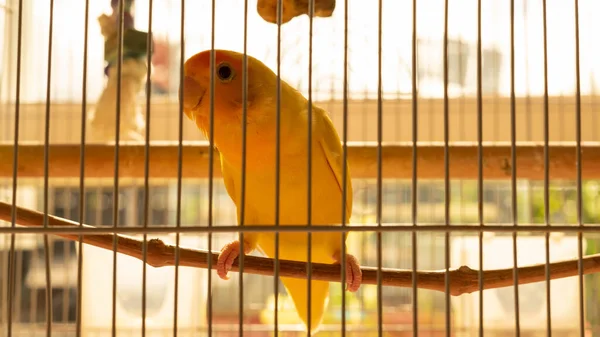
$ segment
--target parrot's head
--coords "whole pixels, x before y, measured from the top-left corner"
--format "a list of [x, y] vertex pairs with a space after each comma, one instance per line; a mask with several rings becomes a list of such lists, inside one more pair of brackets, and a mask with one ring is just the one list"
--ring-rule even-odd
[[[243, 54], [226, 50], [214, 50], [214, 113], [215, 125], [225, 125], [229, 122], [235, 122], [241, 126], [244, 99], [243, 92]], [[184, 64], [184, 83], [180, 94], [183, 101], [183, 110], [187, 117], [203, 128], [200, 124], [204, 124], [198, 119], [208, 122], [210, 115], [210, 84], [211, 68], [210, 64], [211, 50], [205, 50], [190, 57]], [[246, 95], [247, 119], [249, 121], [258, 119], [260, 111], [251, 108], [266, 95], [259, 95], [273, 83], [274, 74], [265, 64], [247, 54], [247, 88]]]
[[[246, 139], [248, 146], [248, 156], [252, 156], [250, 149], [260, 149], [257, 158], [268, 157], [276, 148], [274, 141], [276, 132], [277, 118], [277, 76], [270, 68], [254, 57], [247, 55], [246, 71], [244, 76], [244, 54], [227, 50], [214, 50], [214, 66], [212, 73], [214, 81], [213, 112], [213, 140], [220, 153], [227, 157], [229, 161], [234, 162], [239, 154], [244, 137], [243, 127], [244, 103], [246, 107]], [[210, 138], [211, 98], [210, 91], [211, 65], [211, 50], [205, 50], [190, 57], [185, 63], [183, 85], [180, 92], [184, 113], [202, 132], [206, 138]], [[291, 134], [295, 127], [292, 111], [303, 111], [307, 102], [299, 92], [281, 80], [281, 108], [286, 112], [280, 114], [280, 128], [282, 136]], [[244, 97], [244, 84], [247, 84]]]

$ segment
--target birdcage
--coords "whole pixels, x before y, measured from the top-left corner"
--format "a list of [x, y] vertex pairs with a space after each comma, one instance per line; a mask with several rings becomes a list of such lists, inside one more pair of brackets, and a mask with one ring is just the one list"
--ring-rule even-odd
[[[600, 199], [599, 97], [600, 51], [595, 40], [600, 2], [593, 0], [415, 0], [411, 1], [307, 0], [0, 0], [0, 139], [0, 336], [302, 336], [314, 329], [313, 316], [320, 318], [315, 336], [600, 336]], [[259, 237], [257, 249], [233, 258], [228, 280], [220, 276], [231, 249], [243, 252], [248, 238]], [[329, 282], [323, 313], [312, 311], [322, 285], [303, 281], [307, 288], [289, 286], [306, 279]], [[321, 262], [323, 251], [340, 253], [329, 263]], [[344, 232], [348, 238], [324, 243], [323, 238]], [[275, 254], [266, 244], [273, 234]], [[217, 72], [224, 63], [229, 74]], [[361, 287], [345, 289], [356, 280]], [[287, 122], [285, 132], [275, 128]]]

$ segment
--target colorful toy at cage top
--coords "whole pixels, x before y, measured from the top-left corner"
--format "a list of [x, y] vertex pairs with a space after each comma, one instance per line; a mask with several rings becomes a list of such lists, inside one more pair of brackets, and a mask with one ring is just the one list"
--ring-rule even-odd
[[[123, 7], [123, 35], [121, 77], [120, 118], [120, 140], [127, 141], [144, 141], [143, 134], [145, 123], [141, 107], [138, 103], [137, 98], [143, 86], [144, 81], [147, 75], [147, 67], [148, 33], [133, 29], [134, 23], [132, 12], [133, 0], [124, 0]], [[107, 83], [94, 108], [90, 111], [89, 122], [90, 126], [89, 131], [90, 141], [115, 141], [118, 76], [117, 72], [118, 60], [118, 28], [120, 23], [119, 16], [119, 0], [111, 0], [112, 14], [109, 16], [105, 14], [100, 15], [98, 19], [105, 42], [104, 58], [107, 63], [105, 74], [107, 78]], [[152, 51], [152, 44], [149, 49]]]
[[[288, 22], [296, 17], [304, 15], [309, 15], [309, 0], [281, 0], [282, 11], [281, 22], [283, 24]], [[257, 0], [257, 13], [266, 21], [272, 23], [277, 23], [277, 5], [280, 0]], [[336, 1], [334, 0], [314, 0], [314, 17], [331, 17], [335, 9]]]

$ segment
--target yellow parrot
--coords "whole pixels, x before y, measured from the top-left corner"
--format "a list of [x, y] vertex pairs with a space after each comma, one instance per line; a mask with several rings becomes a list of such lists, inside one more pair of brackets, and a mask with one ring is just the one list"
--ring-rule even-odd
[[[246, 179], [244, 225], [275, 225], [276, 129], [276, 74], [258, 59], [247, 55]], [[215, 50], [214, 97], [214, 143], [220, 154], [221, 169], [226, 190], [236, 206], [238, 225], [241, 219], [242, 139], [243, 98], [242, 94], [243, 54], [227, 50]], [[280, 142], [280, 226], [306, 225], [308, 221], [308, 100], [299, 92], [281, 79]], [[312, 199], [311, 224], [315, 226], [340, 224], [342, 220], [342, 183], [344, 166], [341, 141], [326, 111], [312, 104]], [[210, 125], [210, 49], [191, 56], [185, 63], [182, 95], [184, 112], [209, 139]], [[312, 236], [312, 263], [341, 263], [341, 232], [314, 232]], [[286, 260], [307, 261], [308, 254], [307, 235], [294, 232], [280, 233], [279, 257]], [[329, 297], [329, 281], [311, 281], [311, 335], [318, 331]], [[301, 320], [308, 326], [308, 293], [307, 280], [281, 277], [282, 282], [292, 299]], [[272, 259], [275, 253], [274, 232], [244, 233], [244, 253], [248, 254], [255, 249]], [[221, 279], [228, 279], [227, 274], [240, 251], [240, 243], [238, 239], [223, 246], [218, 259], [217, 273]], [[359, 289], [362, 279], [361, 269], [357, 259], [352, 254], [346, 254], [346, 270], [347, 290], [353, 292]], [[346, 199], [345, 222], [348, 223], [352, 210], [352, 186], [349, 171], [346, 164]]]

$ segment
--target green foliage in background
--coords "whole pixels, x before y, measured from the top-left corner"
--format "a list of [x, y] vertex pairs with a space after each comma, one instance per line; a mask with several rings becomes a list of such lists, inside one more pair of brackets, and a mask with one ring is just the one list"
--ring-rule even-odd
[[[544, 185], [543, 181], [519, 181], [517, 183], [517, 222], [523, 224], [544, 225], [547, 221], [552, 225], [578, 225], [577, 190], [575, 181], [555, 181], [548, 185], [548, 220], [545, 214]], [[484, 223], [512, 224], [512, 191], [510, 181], [484, 181]], [[476, 179], [467, 181], [452, 181], [450, 189], [450, 223], [478, 223], [478, 187]], [[443, 181], [419, 181], [418, 222], [443, 222], [444, 186]], [[585, 289], [586, 323], [596, 329], [591, 336], [600, 337], [600, 274], [585, 275]], [[600, 181], [584, 181], [582, 185], [582, 206], [581, 219], [583, 223], [600, 223]], [[410, 181], [391, 181], [385, 184], [383, 201], [385, 209], [392, 210], [401, 205], [411, 204], [410, 198], [401, 201], [395, 196], [400, 193], [410, 195], [411, 186]], [[371, 207], [362, 216], [374, 216], [377, 189], [374, 181], [362, 188], [368, 190], [366, 198], [357, 198]], [[585, 255], [600, 253], [600, 235], [586, 234], [582, 237], [585, 242]], [[420, 309], [430, 306], [432, 311], [443, 310], [443, 300], [437, 306], [436, 295], [429, 298], [419, 298]], [[388, 217], [384, 216], [384, 222], [396, 222], [411, 221], [409, 211], [401, 215], [392, 214]], [[438, 247], [429, 254], [435, 257], [442, 252]], [[375, 245], [374, 233], [370, 244]], [[568, 237], [576, 234], [568, 232]], [[429, 255], [423, 252], [419, 256]]]
[[[577, 190], [573, 183], [567, 186], [552, 186], [549, 195], [549, 208], [551, 223], [555, 220], [559, 220], [554, 223], [577, 223]], [[595, 328], [592, 333], [592, 337], [600, 337], [600, 274], [592, 274], [584, 276], [584, 292], [585, 300], [586, 320], [592, 328]], [[600, 202], [599, 183], [596, 181], [589, 181], [582, 184], [582, 219], [583, 223], [598, 223], [600, 219]], [[543, 185], [541, 189], [536, 189], [531, 205], [533, 217], [536, 223], [545, 221], [544, 212], [544, 208]], [[600, 235], [587, 234], [583, 236], [585, 242], [586, 248], [584, 255], [600, 254]]]

